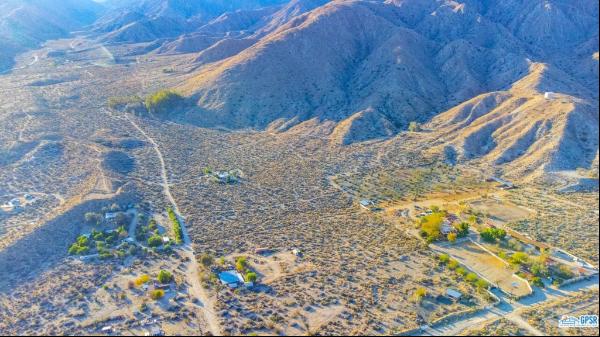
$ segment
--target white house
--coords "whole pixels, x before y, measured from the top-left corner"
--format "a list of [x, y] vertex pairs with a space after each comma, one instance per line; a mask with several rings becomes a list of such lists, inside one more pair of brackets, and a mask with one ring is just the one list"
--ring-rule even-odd
[[544, 97], [545, 99], [550, 100], [556, 99], [558, 98], [558, 94], [553, 92], [545, 92]]
[[360, 200], [360, 206], [366, 209], [367, 209], [372, 206], [373, 206], [373, 202], [371, 200], [367, 199], [364, 199]]
[[119, 212], [107, 212], [105, 215], [105, 219], [108, 220], [110, 220], [115, 219], [118, 213]]

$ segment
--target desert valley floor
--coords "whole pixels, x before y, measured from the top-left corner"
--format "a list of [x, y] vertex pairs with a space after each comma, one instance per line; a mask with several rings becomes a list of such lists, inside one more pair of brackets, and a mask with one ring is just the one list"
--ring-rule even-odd
[[[132, 46], [108, 48], [83, 38], [49, 41], [43, 48], [20, 55], [14, 70], [0, 75], [0, 143], [5, 144], [0, 162], [0, 204], [20, 199], [20, 210], [0, 210], [0, 332], [11, 334], [113, 334], [138, 335], [160, 331], [166, 334], [297, 335], [418, 333], [428, 335], [449, 334], [554, 333], [556, 316], [569, 313], [598, 313], [598, 192], [559, 193], [555, 185], [514, 177], [517, 189], [500, 189], [493, 169], [483, 163], [449, 166], [430, 151], [437, 136], [427, 131], [402, 133], [390, 139], [342, 145], [331, 138], [332, 124], [311, 121], [285, 132], [204, 128], [177, 117], [162, 118], [119, 111], [108, 106], [109, 98], [147, 94], [184, 83], [190, 76], [189, 56], [136, 55]], [[469, 261], [471, 254], [501, 255], [502, 247], [484, 244], [474, 233], [453, 247], [446, 242], [427, 244], [414, 225], [419, 213], [441, 208], [464, 219], [475, 216], [472, 226], [492, 223], [509, 231], [517, 245], [558, 247], [586, 263], [595, 276], [561, 287], [533, 287], [533, 295], [511, 300], [500, 284], [507, 281], [514, 291], [528, 292], [528, 284], [519, 289], [516, 281], [497, 280], [500, 290], [483, 291], [440, 258], [447, 254], [483, 280], [489, 271]], [[70, 248], [82, 234], [116, 229], [114, 222], [104, 221], [114, 212], [127, 217], [128, 250], [111, 246], [109, 258], [92, 258], [69, 254]], [[241, 262], [258, 277], [253, 287], [233, 289], [216, 281], [214, 269]], [[158, 227], [161, 235], [177, 242], [168, 209], [183, 223], [181, 243], [158, 250], [134, 243], [147, 240], [140, 228]], [[143, 279], [156, 276], [162, 269], [172, 274], [173, 283], [166, 287]], [[598, 331], [572, 328], [561, 333], [597, 335]], [[459, 301], [449, 299], [449, 288], [469, 297]], [[91, 213], [102, 215], [94, 226], [86, 217]], [[235, 175], [235, 182], [221, 181]]]

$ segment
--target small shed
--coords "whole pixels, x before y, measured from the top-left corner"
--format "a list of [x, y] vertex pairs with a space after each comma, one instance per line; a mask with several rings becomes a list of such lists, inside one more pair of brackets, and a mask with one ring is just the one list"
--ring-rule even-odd
[[451, 298], [451, 299], [456, 301], [461, 299], [462, 295], [463, 294], [454, 289], [450, 288], [448, 288], [446, 292], [447, 296]]

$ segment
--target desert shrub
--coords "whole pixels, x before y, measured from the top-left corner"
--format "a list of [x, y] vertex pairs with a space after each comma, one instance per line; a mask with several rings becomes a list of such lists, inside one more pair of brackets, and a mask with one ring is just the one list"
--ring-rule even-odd
[[213, 265], [214, 261], [213, 257], [211, 255], [207, 254], [202, 254], [200, 257], [200, 262], [203, 266], [207, 268]]
[[245, 270], [247, 266], [247, 261], [245, 257], [240, 257], [236, 259], [236, 269], [241, 272]]
[[169, 272], [165, 270], [160, 270], [160, 272], [158, 274], [157, 279], [160, 283], [165, 284], [172, 282], [173, 278], [173, 275]]
[[457, 227], [457, 235], [459, 238], [463, 238], [469, 235], [469, 228], [470, 227], [469, 223], [465, 222], [461, 222]]
[[439, 262], [443, 264], [447, 264], [450, 260], [450, 258], [448, 254], [441, 254], [438, 256]]
[[573, 278], [575, 275], [568, 266], [564, 265], [561, 265], [554, 271], [556, 276], [561, 279], [566, 280]]
[[418, 122], [414, 121], [413, 121], [409, 123], [408, 130], [411, 132], [417, 132], [421, 131], [421, 126]]
[[94, 225], [100, 224], [100, 223], [102, 220], [102, 215], [97, 213], [92, 212], [88, 212], [84, 214], [85, 220], [88, 224], [96, 224]]
[[257, 278], [257, 274], [253, 272], [247, 272], [245, 276], [245, 280], [248, 282], [256, 282]]
[[161, 90], [148, 96], [145, 100], [145, 105], [148, 110], [152, 113], [165, 113], [172, 109], [176, 108], [183, 101], [183, 97], [179, 94], [169, 90]]
[[452, 259], [450, 259], [450, 261], [448, 263], [448, 267], [450, 270], [454, 270], [460, 266], [458, 262], [456, 260]]
[[449, 233], [447, 236], [448, 241], [452, 243], [454, 243], [457, 239], [457, 234], [455, 233]]
[[138, 103], [142, 101], [142, 99], [138, 96], [114, 96], [116, 97], [112, 97], [108, 98], [108, 102], [107, 103], [109, 108], [113, 110], [121, 110], [125, 108], [128, 104]]
[[475, 283], [476, 287], [479, 289], [485, 289], [489, 288], [489, 283], [482, 279], [478, 279]]
[[468, 273], [465, 277], [465, 279], [467, 282], [474, 283], [479, 279], [475, 273]]
[[462, 267], [457, 267], [459, 268], [456, 268], [455, 272], [460, 275], [464, 277], [464, 275], [465, 277], [468, 273], [466, 269]]
[[154, 300], [159, 300], [164, 297], [165, 293], [164, 290], [160, 289], [155, 289], [150, 292], [150, 298]]
[[134, 282], [136, 286], [140, 286], [150, 281], [150, 277], [148, 275], [144, 274], [145, 275], [141, 275], [137, 278], [136, 278]]
[[532, 264], [531, 269], [531, 273], [536, 276], [539, 277], [544, 277], [548, 276], [548, 269], [543, 263], [539, 263], [535, 262], [537, 263]]
[[420, 303], [427, 294], [427, 290], [425, 288], [419, 287], [421, 288], [417, 288], [413, 294], [412, 299], [414, 302], [419, 303]]
[[529, 263], [529, 255], [523, 252], [515, 252], [510, 258], [510, 262], [515, 265], [524, 265]]

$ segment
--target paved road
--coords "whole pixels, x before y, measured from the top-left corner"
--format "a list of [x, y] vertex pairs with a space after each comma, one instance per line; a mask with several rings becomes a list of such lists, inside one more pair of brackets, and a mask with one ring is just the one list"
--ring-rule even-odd
[[217, 316], [213, 309], [214, 306], [209, 295], [202, 286], [200, 282], [198, 272], [199, 268], [190, 238], [185, 224], [185, 220], [181, 215], [178, 205], [171, 192], [166, 165], [163, 155], [157, 142], [151, 137], [136, 123], [134, 119], [129, 116], [125, 116], [132, 126], [140, 132], [152, 145], [156, 153], [160, 163], [163, 192], [180, 222], [182, 226], [184, 240], [181, 249], [189, 260], [187, 264], [186, 277], [187, 281], [190, 285], [191, 295], [201, 301], [205, 318], [210, 330], [213, 335], [217, 336], [222, 334]]
[[[520, 315], [522, 311], [535, 306], [545, 304], [554, 300], [571, 296], [576, 292], [586, 289], [598, 289], [598, 275], [591, 279], [566, 286], [560, 289], [535, 289], [534, 294], [519, 301], [515, 301], [508, 302], [502, 297], [502, 301], [498, 306], [488, 309], [483, 309], [474, 315], [458, 321], [427, 328], [421, 332], [421, 336], [451, 336], [456, 335], [472, 327], [479, 326], [485, 323], [490, 323], [502, 318], [509, 320], [534, 335], [545, 335], [541, 331], [532, 326], [525, 320]], [[496, 295], [502, 296], [499, 292]]]

